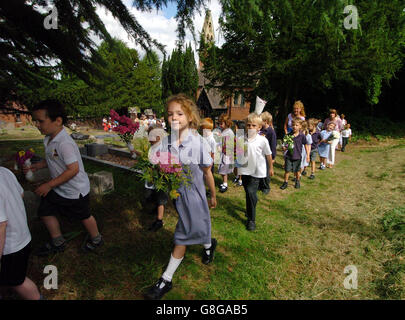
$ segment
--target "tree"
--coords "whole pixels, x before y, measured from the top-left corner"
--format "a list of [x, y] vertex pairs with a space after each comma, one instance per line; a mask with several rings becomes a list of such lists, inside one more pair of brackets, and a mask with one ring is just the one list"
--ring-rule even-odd
[[190, 44], [186, 46], [185, 51], [183, 51], [181, 47], [174, 49], [171, 55], [168, 59], [163, 61], [162, 70], [162, 96], [164, 99], [174, 94], [181, 93], [185, 93], [191, 97], [195, 96], [198, 85], [198, 74], [193, 51]]
[[213, 46], [207, 49], [207, 54], [201, 56], [204, 63], [205, 75], [210, 79], [212, 84], [229, 93], [236, 88], [250, 87], [255, 89], [251, 92], [269, 101], [273, 105], [280, 106], [279, 119], [283, 121], [294, 99], [301, 99], [309, 94], [324, 94], [337, 88], [355, 87], [362, 90], [370, 103], [377, 103], [382, 83], [388, 81], [402, 65], [403, 60], [405, 33], [404, 6], [401, 0], [385, 2], [374, 0], [358, 0], [356, 4], [359, 14], [358, 29], [345, 30], [343, 23], [347, 15], [343, 13], [347, 1], [282, 0], [278, 1], [233, 0], [222, 0], [223, 11], [220, 20], [220, 24], [225, 41], [221, 49]]
[[30, 106], [42, 99], [56, 98], [65, 104], [69, 115], [74, 116], [101, 116], [109, 113], [110, 108], [119, 109], [138, 106], [142, 109], [151, 108], [160, 112], [162, 108], [161, 99], [161, 76], [160, 62], [156, 53], [152, 51], [146, 54], [141, 60], [137, 51], [129, 48], [122, 41], [113, 39], [112, 43], [102, 42], [96, 52], [105, 62], [102, 72], [107, 76], [103, 79], [91, 76], [91, 85], [88, 84], [74, 74], [63, 70], [60, 80], [54, 80], [49, 84], [34, 89], [24, 86], [19, 86], [20, 98]]
[[[111, 13], [120, 23], [130, 36], [142, 47], [149, 52], [154, 47], [164, 52], [163, 46], [155, 40], [150, 37], [137, 20], [128, 10], [121, 0], [14, 0], [0, 2], [0, 91], [2, 100], [8, 99], [11, 95], [16, 94], [17, 84], [22, 83], [33, 88], [53, 81], [49, 74], [43, 71], [42, 65], [55, 65], [55, 61], [60, 61], [64, 68], [78, 77], [88, 83], [96, 76], [100, 78], [104, 77], [100, 68], [105, 62], [98, 54], [96, 46], [91, 37], [96, 36], [107, 42], [111, 43], [112, 39], [96, 12], [97, 6], [101, 6]], [[155, 0], [151, 1], [135, 0], [132, 5], [142, 11], [150, 11], [154, 9], [159, 9], [171, 2], [177, 2], [178, 37], [180, 42], [184, 40], [186, 26], [193, 32], [192, 18], [193, 14], [206, 4], [207, 0]], [[49, 14], [48, 7], [57, 8], [57, 29], [44, 29], [44, 21]]]

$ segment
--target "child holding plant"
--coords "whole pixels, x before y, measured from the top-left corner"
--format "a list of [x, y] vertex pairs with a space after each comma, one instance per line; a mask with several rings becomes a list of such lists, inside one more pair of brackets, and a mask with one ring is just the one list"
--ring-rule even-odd
[[[292, 133], [288, 135], [283, 139], [289, 143], [283, 143], [283, 150], [285, 153], [285, 167], [284, 182], [279, 188], [283, 190], [287, 188], [288, 184], [289, 172], [294, 172], [295, 176], [295, 188], [300, 188], [300, 168], [302, 153], [303, 146], [307, 144], [306, 136], [301, 132], [301, 120], [295, 118], [292, 122]], [[306, 156], [306, 161], [309, 162], [309, 152]]]
[[174, 235], [174, 246], [168, 266], [158, 281], [145, 294], [145, 299], [161, 299], [172, 287], [172, 276], [184, 258], [187, 246], [201, 243], [204, 247], [202, 254], [202, 263], [207, 264], [212, 263], [217, 242], [215, 238], [211, 238], [211, 221], [209, 207], [206, 196], [204, 181], [206, 181], [211, 193], [210, 208], [216, 208], [216, 199], [214, 179], [210, 169], [212, 161], [206, 141], [197, 132], [200, 121], [196, 105], [190, 98], [183, 94], [179, 94], [168, 98], [166, 106], [168, 117], [168, 122], [171, 127], [171, 135], [164, 138], [158, 148], [150, 154], [150, 159], [169, 154], [169, 158], [177, 158], [182, 167], [183, 174], [191, 178], [189, 185], [184, 185], [177, 189], [179, 196], [173, 201], [179, 218]]
[[77, 145], [64, 129], [63, 125], [67, 119], [62, 105], [57, 100], [45, 100], [33, 107], [33, 117], [40, 132], [45, 135], [44, 141], [45, 151], [45, 160], [23, 168], [24, 174], [29, 170], [35, 171], [48, 166], [52, 180], [42, 184], [35, 190], [36, 194], [42, 197], [38, 210], [38, 215], [44, 223], [51, 237], [51, 241], [44, 244], [36, 253], [41, 256], [64, 251], [66, 241], [61, 232], [59, 222], [56, 216], [58, 212], [72, 218], [80, 220], [89, 234], [90, 238], [82, 248], [84, 252], [96, 251], [104, 242], [98, 229], [96, 219], [89, 213], [89, 201], [90, 183], [84, 168], [81, 156]]
[[320, 139], [321, 139], [319, 143], [318, 149], [321, 163], [319, 169], [323, 171], [326, 167], [326, 162], [329, 155], [330, 150], [332, 141], [330, 139], [331, 136], [335, 127], [335, 123], [333, 122], [329, 122], [326, 130], [321, 131], [320, 135]]
[[243, 165], [238, 169], [238, 173], [242, 176], [242, 181], [246, 196], [246, 213], [247, 221], [246, 228], [248, 231], [252, 231], [256, 229], [255, 219], [256, 217], [257, 194], [261, 181], [267, 177], [273, 176], [274, 173], [273, 168], [272, 153], [268, 141], [265, 137], [258, 134], [262, 126], [263, 122], [260, 116], [255, 113], [250, 113], [246, 122], [246, 126], [248, 130], [247, 141], [247, 165]]

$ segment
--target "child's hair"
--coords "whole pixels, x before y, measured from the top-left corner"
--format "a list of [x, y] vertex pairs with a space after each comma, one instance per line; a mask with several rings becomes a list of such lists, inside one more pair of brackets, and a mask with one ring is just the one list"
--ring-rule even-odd
[[268, 124], [272, 127], [273, 127], [273, 119], [272, 115], [268, 112], [266, 111], [261, 114], [261, 118], [263, 121], [264, 122]]
[[262, 126], [263, 122], [262, 118], [256, 113], [250, 113], [247, 118], [245, 122], [248, 123], [255, 123], [260, 127]]
[[64, 107], [58, 100], [51, 99], [47, 99], [40, 102], [33, 107], [32, 111], [45, 110], [46, 112], [47, 117], [51, 119], [52, 121], [56, 121], [57, 118], [60, 117], [62, 118], [62, 124], [64, 124], [67, 122], [67, 118]]
[[334, 113], [335, 115], [336, 116], [337, 116], [337, 112], [336, 109], [329, 109], [329, 114]]
[[343, 114], [340, 115], [341, 118], [345, 118], [345, 115]]
[[201, 121], [200, 118], [197, 108], [197, 107], [194, 101], [186, 95], [182, 93], [178, 93], [180, 94], [173, 95], [168, 98], [166, 103], [166, 107], [167, 109], [170, 104], [170, 103], [175, 102], [181, 105], [181, 107], [184, 112], [189, 120], [190, 120], [189, 127], [193, 129], [198, 129], [199, 126]]
[[333, 122], [329, 122], [326, 128], [330, 127], [328, 126], [330, 125], [334, 125], [332, 126], [336, 127], [336, 124]]
[[292, 124], [293, 126], [296, 122], [297, 123], [302, 127], [302, 120], [299, 118], [295, 117], [294, 119], [293, 117]]
[[147, 130], [148, 136], [148, 140], [150, 141], [154, 141], [158, 140], [155, 138], [159, 137], [160, 140], [160, 137], [165, 137], [167, 134], [167, 132], [162, 128], [154, 124], [150, 125]]
[[296, 100], [293, 106], [293, 110], [296, 106], [300, 107], [300, 115], [304, 117], [306, 116], [305, 112], [304, 105], [299, 99], [297, 102]]
[[210, 118], [203, 118], [200, 127], [202, 129], [206, 129], [213, 130], [213, 120]]
[[350, 128], [350, 124], [346, 124], [345, 127], [345, 129], [349, 129]]
[[226, 114], [222, 114], [219, 118], [219, 124], [220, 124], [224, 122], [227, 128], [230, 128], [231, 127], [233, 123], [231, 119]]
[[246, 127], [246, 125], [245, 121], [238, 121], [237, 123], [238, 129], [243, 129], [243, 131]]
[[306, 136], [309, 132], [308, 127], [308, 125], [307, 121], [303, 120], [301, 122], [301, 130]]
[[316, 128], [319, 122], [319, 120], [314, 118], [311, 118], [307, 120], [308, 128], [309, 131], [311, 126], [312, 127], [313, 127], [314, 130], [316, 130]]

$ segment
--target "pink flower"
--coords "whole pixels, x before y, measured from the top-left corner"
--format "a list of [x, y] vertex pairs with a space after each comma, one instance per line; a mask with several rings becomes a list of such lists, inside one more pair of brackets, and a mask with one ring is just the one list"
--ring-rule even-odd
[[120, 117], [116, 111], [112, 109], [110, 111], [110, 115], [113, 121], [114, 120], [118, 120]]

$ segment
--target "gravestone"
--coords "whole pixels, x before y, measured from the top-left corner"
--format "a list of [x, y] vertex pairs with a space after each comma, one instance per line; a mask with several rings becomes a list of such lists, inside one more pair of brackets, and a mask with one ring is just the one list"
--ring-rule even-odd
[[24, 195], [23, 199], [27, 216], [27, 221], [31, 221], [37, 218], [37, 212], [41, 199], [42, 198], [34, 193], [35, 192], [29, 191], [24, 191]]
[[112, 173], [107, 171], [101, 171], [93, 174], [89, 174], [90, 186], [90, 190], [91, 194], [96, 195], [103, 195], [111, 192], [114, 191], [114, 182]]
[[85, 145], [87, 149], [87, 155], [93, 157], [97, 157], [95, 156], [102, 155], [108, 153], [108, 146], [104, 144], [101, 144], [93, 143], [91, 144], [87, 144]]

